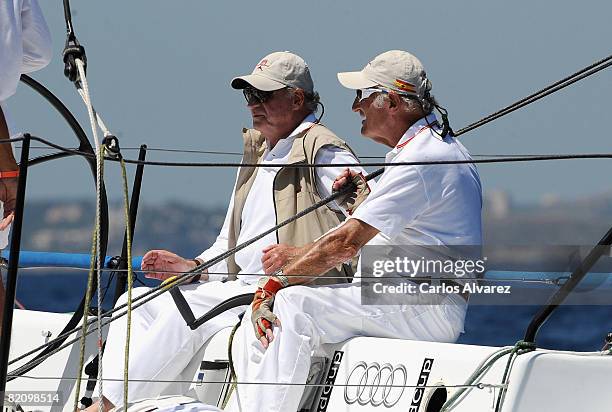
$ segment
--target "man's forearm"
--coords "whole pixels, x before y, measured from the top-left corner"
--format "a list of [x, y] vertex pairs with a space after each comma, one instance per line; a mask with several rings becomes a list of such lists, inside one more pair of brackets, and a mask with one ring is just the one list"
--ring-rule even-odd
[[3, 283], [2, 277], [0, 277], [0, 328], [2, 327], [3, 321], [4, 312], [5, 300], [6, 299], [5, 294], [5, 289]]
[[12, 147], [10, 143], [2, 143], [3, 140], [7, 140], [10, 138], [8, 128], [4, 114], [0, 105], [0, 171], [6, 171], [17, 170], [17, 165], [12, 151]]
[[283, 270], [283, 274], [287, 276], [290, 284], [304, 284], [312, 282], [319, 276], [325, 273], [332, 268], [350, 259], [353, 255], [352, 251], [347, 250], [343, 245], [341, 240], [336, 237], [331, 238], [326, 237], [313, 244], [297, 259], [291, 263]]
[[337, 229], [327, 234], [302, 252], [300, 257], [292, 262], [283, 269], [283, 274], [288, 277], [290, 284], [303, 284], [312, 282], [315, 278], [325, 273], [332, 268], [349, 260], [355, 256], [363, 246], [378, 233], [378, 230], [356, 219], [351, 219]]

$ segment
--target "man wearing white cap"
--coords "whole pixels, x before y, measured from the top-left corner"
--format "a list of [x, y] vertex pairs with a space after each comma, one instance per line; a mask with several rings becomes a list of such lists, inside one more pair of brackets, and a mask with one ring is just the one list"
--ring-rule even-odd
[[[448, 165], [409, 165], [387, 166], [369, 196], [344, 223], [313, 243], [302, 248], [298, 257], [286, 261], [280, 270], [260, 280], [258, 291], [245, 319], [250, 315], [252, 323], [244, 321], [237, 335], [247, 342], [236, 346], [235, 366], [238, 382], [249, 382], [238, 386], [238, 396], [233, 398], [231, 411], [297, 411], [309, 371], [311, 355], [321, 344], [342, 342], [354, 336], [369, 336], [445, 342], [454, 342], [462, 331], [468, 297], [462, 293], [413, 293], [400, 296], [401, 304], [378, 304], [362, 305], [362, 281], [346, 285], [320, 286], [287, 286], [307, 283], [333, 266], [357, 255], [364, 246], [481, 245], [481, 183], [474, 163]], [[390, 51], [375, 57], [361, 72], [339, 73], [338, 78], [342, 85], [357, 92], [351, 109], [362, 117], [361, 134], [391, 148], [386, 157], [386, 163], [450, 160], [471, 161], [468, 151], [451, 136], [442, 132], [449, 127], [440, 127], [432, 110], [437, 104], [430, 92], [431, 84], [420, 61], [405, 51]], [[356, 173], [346, 171], [334, 183], [336, 190]], [[402, 272], [394, 272], [393, 277], [401, 276]], [[255, 385], [264, 381], [268, 385]]]
[[[214, 244], [194, 259], [187, 259], [165, 250], [150, 250], [143, 258], [142, 268], [151, 277], [164, 279], [175, 273], [185, 272], [258, 235], [331, 194], [335, 177], [345, 168], [335, 167], [314, 168], [302, 167], [279, 167], [280, 164], [308, 164], [359, 163], [348, 146], [327, 128], [319, 124], [314, 114], [319, 100], [308, 67], [302, 58], [290, 52], [277, 52], [264, 57], [255, 67], [252, 74], [234, 78], [231, 83], [232, 88], [243, 90], [252, 118], [253, 129], [243, 129], [244, 151], [242, 163], [264, 165], [264, 167], [243, 167], [238, 170], [236, 182], [222, 229]], [[200, 362], [190, 363], [194, 354], [219, 330], [236, 324], [244, 308], [229, 310], [193, 331], [187, 327], [170, 296], [165, 294], [135, 310], [132, 322], [129, 377], [134, 380], [129, 386], [129, 400], [185, 391], [186, 387], [169, 386], [168, 380], [176, 379], [181, 372], [186, 379], [192, 379], [195, 370], [184, 371], [188, 364], [197, 366]], [[199, 317], [221, 302], [239, 294], [255, 292], [259, 278], [266, 272], [278, 269], [276, 262], [281, 257], [294, 255], [299, 247], [316, 239], [337, 225], [344, 217], [338, 208], [322, 207], [254, 243], [207, 270], [197, 282], [180, 288], [195, 315]], [[119, 379], [104, 383], [105, 409], [123, 404], [123, 352], [126, 332], [124, 322], [114, 322], [111, 326], [104, 356], [104, 379]], [[341, 262], [319, 279], [321, 284], [346, 283], [353, 274], [352, 267]], [[146, 292], [146, 287], [134, 290], [134, 295]], [[125, 294], [117, 304], [126, 302]], [[357, 173], [364, 171], [357, 166]], [[98, 410], [95, 403], [91, 410]]]
[[[50, 62], [52, 54], [50, 33], [39, 6], [36, 0], [1, 0], [0, 5], [0, 141], [9, 139], [11, 134], [5, 101], [15, 93], [21, 74], [33, 72], [43, 68]], [[5, 248], [8, 244], [9, 229], [12, 221], [15, 204], [19, 171], [10, 144], [0, 144], [0, 250]], [[0, 326], [2, 322], [5, 291], [0, 277]]]

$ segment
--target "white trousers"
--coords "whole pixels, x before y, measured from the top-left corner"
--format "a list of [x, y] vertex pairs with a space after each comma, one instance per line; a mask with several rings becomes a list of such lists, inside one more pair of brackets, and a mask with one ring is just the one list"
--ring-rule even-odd
[[[135, 309], [132, 314], [129, 360], [129, 379], [141, 380], [128, 383], [128, 398], [130, 402], [140, 399], [159, 396], [179, 377], [201, 347], [219, 330], [235, 325], [238, 321], [238, 315], [244, 311], [245, 307], [235, 308], [218, 316], [194, 330], [190, 329], [180, 314], [170, 294], [167, 292]], [[123, 387], [124, 355], [126, 335], [126, 316], [111, 324], [103, 358], [103, 395], [116, 406], [123, 406]], [[213, 307], [225, 300], [240, 294], [255, 292], [256, 286], [237, 280], [223, 283], [216, 281], [205, 283], [185, 285], [180, 287], [196, 318], [200, 317]], [[147, 292], [149, 288], [142, 287], [133, 289], [133, 298]], [[124, 304], [127, 300], [127, 294], [123, 294], [116, 304]], [[190, 374], [182, 374], [189, 379], [193, 379], [196, 369]], [[187, 391], [189, 384], [184, 383], [182, 393]], [[158, 380], [171, 382], [154, 382]], [[200, 366], [197, 361], [194, 366]]]
[[305, 383], [308, 376], [313, 350], [323, 343], [339, 343], [355, 336], [368, 336], [442, 342], [454, 342], [462, 332], [467, 305], [459, 295], [428, 295], [416, 294], [406, 296], [406, 305], [361, 305], [361, 295], [359, 282], [348, 285], [337, 285], [321, 287], [295, 286], [281, 290], [276, 296], [273, 309], [281, 322], [281, 327], [274, 330], [275, 338], [266, 351], [257, 339], [250, 321], [251, 311], [249, 307], [237, 334], [241, 343], [234, 346], [234, 361], [238, 382], [277, 383], [273, 385], [239, 384], [237, 394], [234, 394], [226, 410], [246, 412], [272, 411], [287, 412], [296, 412], [304, 390], [302, 385], [282, 385]]

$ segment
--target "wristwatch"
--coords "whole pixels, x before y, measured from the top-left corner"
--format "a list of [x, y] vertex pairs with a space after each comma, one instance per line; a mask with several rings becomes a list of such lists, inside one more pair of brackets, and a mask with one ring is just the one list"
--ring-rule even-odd
[[[202, 276], [200, 275], [202, 274], [198, 274], [192, 278], [190, 282], [191, 283], [195, 283], [200, 282]], [[196, 266], [197, 267], [203, 264], [199, 259], [195, 258], [191, 260], [194, 262], [195, 262]]]
[[285, 274], [284, 276], [283, 270], [281, 267], [270, 276], [275, 277], [279, 280], [283, 287], [285, 287], [289, 286], [289, 280], [287, 276]]

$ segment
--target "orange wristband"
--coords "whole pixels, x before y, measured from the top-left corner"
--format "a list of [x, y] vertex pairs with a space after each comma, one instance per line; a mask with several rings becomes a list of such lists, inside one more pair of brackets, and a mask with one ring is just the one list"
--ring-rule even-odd
[[14, 178], [19, 177], [19, 170], [15, 170], [13, 171], [0, 171], [0, 179], [5, 178]]

